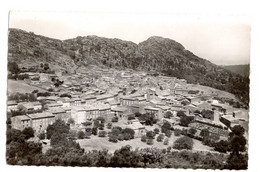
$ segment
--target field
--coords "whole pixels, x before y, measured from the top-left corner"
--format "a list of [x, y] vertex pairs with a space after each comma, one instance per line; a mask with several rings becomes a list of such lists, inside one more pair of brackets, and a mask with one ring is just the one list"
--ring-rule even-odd
[[[141, 149], [142, 148], [152, 147], [162, 149], [166, 148], [170, 146], [172, 147], [173, 146], [173, 142], [182, 136], [177, 136], [179, 137], [172, 135], [170, 139], [169, 138], [169, 143], [168, 145], [164, 145], [163, 142], [157, 142], [155, 137], [154, 142], [154, 144], [152, 145], [147, 145], [146, 143], [142, 142], [140, 138], [136, 138], [128, 141], [118, 141], [117, 143], [113, 143], [108, 141], [108, 137], [102, 138], [97, 136], [93, 136], [93, 134], [90, 139], [87, 139], [77, 140], [81, 147], [85, 149], [85, 151], [98, 150], [106, 149], [111, 153], [113, 153], [116, 149], [120, 149], [122, 146], [129, 145], [131, 146], [133, 150], [137, 148]], [[210, 147], [203, 145], [200, 141], [193, 139], [194, 143], [194, 145], [193, 150], [198, 151], [210, 151], [211, 149]]]
[[35, 90], [44, 91], [44, 92], [47, 91], [40, 88], [26, 84], [24, 81], [20, 80], [8, 80], [8, 86], [7, 84], [9, 94], [10, 93], [14, 93], [18, 92], [23, 93], [30, 93]]
[[206, 94], [209, 93], [209, 94], [213, 92], [219, 95], [217, 96], [219, 97], [224, 97], [236, 100], [236, 98], [234, 94], [224, 91], [220, 90], [210, 87], [201, 85], [193, 84], [188, 84], [189, 89], [202, 91]]

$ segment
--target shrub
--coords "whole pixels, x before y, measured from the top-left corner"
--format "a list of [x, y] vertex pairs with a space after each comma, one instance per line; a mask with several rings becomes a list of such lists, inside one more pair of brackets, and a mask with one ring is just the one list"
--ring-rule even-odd
[[92, 128], [92, 133], [93, 135], [97, 135], [97, 128], [95, 127]]
[[45, 133], [40, 133], [38, 137], [39, 137], [40, 140], [44, 140], [45, 138]]
[[34, 137], [34, 130], [30, 127], [26, 127], [28, 128], [24, 128], [22, 131], [22, 134], [26, 135], [25, 136], [25, 138], [26, 140], [32, 137]]
[[171, 130], [167, 130], [165, 134], [168, 138], [170, 138], [172, 134], [172, 131]]
[[154, 131], [155, 134], [159, 134], [160, 130], [157, 128], [155, 128]]
[[118, 140], [117, 136], [113, 135], [109, 135], [109, 141], [112, 142], [117, 143], [118, 141]]
[[146, 142], [147, 138], [146, 134], [145, 136], [144, 134], [141, 138], [142, 143], [143, 142]]
[[148, 139], [147, 141], [147, 145], [153, 145], [153, 139]]
[[229, 149], [229, 142], [228, 141], [220, 140], [219, 142], [215, 143], [214, 150], [219, 152], [226, 153]]
[[164, 114], [164, 118], [168, 118], [168, 119], [172, 117], [174, 115], [169, 111], [168, 111]]
[[85, 135], [83, 131], [79, 131], [77, 134], [78, 139], [83, 139]]
[[157, 142], [162, 142], [164, 138], [164, 136], [165, 135], [162, 134], [158, 135], [157, 140]]
[[163, 143], [164, 145], [168, 145], [169, 142], [168, 138], [165, 138], [164, 142]]
[[147, 133], [146, 131], [146, 135], [148, 139], [154, 139], [155, 135], [156, 134], [152, 131], [148, 131]]
[[189, 149], [190, 151], [193, 147], [193, 141], [190, 137], [184, 136], [178, 139], [174, 142], [173, 148], [180, 150], [185, 149]]
[[114, 122], [118, 122], [118, 117], [113, 117], [111, 121]]
[[174, 130], [174, 135], [176, 136], [180, 136], [181, 132], [181, 130], [177, 129]]
[[119, 134], [118, 136], [118, 140], [121, 141], [123, 141], [125, 139], [124, 134]]
[[112, 127], [112, 123], [108, 123], [107, 125], [107, 129], [111, 129]]
[[101, 137], [106, 137], [107, 132], [105, 131], [99, 131], [98, 136]]
[[169, 130], [171, 129], [171, 124], [167, 121], [165, 122], [164, 122], [161, 128], [161, 132], [164, 133], [165, 133]]

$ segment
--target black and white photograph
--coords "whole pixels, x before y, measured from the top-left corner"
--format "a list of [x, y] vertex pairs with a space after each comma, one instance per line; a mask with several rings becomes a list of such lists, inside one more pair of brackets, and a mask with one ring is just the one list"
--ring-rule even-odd
[[35, 166], [44, 167], [49, 166], [78, 167], [127, 168], [173, 169], [183, 169], [244, 170], [248, 169], [249, 132], [250, 94], [250, 69], [251, 23], [242, 17], [217, 18], [213, 20], [208, 17], [191, 18], [173, 13], [143, 13], [67, 11], [42, 11], [10, 10], [8, 21], [7, 58], [7, 76], [6, 103], [6, 139], [5, 152], [6, 164], [10, 166]]

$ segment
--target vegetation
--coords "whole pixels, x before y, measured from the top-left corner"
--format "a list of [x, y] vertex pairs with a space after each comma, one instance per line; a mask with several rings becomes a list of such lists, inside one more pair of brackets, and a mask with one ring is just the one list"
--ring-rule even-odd
[[193, 141], [190, 137], [184, 136], [178, 139], [174, 142], [173, 148], [178, 149], [180, 150], [185, 149], [191, 150], [193, 147]]

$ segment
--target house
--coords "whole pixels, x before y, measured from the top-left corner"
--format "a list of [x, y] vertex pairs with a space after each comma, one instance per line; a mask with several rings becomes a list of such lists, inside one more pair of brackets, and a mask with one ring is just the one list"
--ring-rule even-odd
[[46, 132], [46, 130], [48, 126], [48, 125], [52, 125], [55, 121], [55, 117], [52, 113], [48, 112], [41, 112], [43, 113], [38, 113], [30, 114], [26, 115], [30, 118], [30, 128], [31, 126], [34, 130], [36, 134], [38, 134], [42, 132]]
[[137, 103], [138, 99], [136, 98], [131, 97], [127, 96], [121, 96], [119, 99], [121, 107], [122, 106], [127, 106]]
[[49, 111], [55, 116], [55, 120], [60, 119], [66, 122], [67, 122], [70, 117], [71, 117], [70, 112], [67, 112], [66, 109], [59, 106], [60, 107], [53, 107], [49, 108]]
[[137, 120], [131, 120], [127, 122], [130, 122], [126, 125], [122, 126], [124, 128], [129, 128], [134, 130], [135, 134], [135, 138], [139, 138], [146, 134], [146, 131], [144, 126]]
[[116, 116], [120, 118], [122, 118], [124, 113], [126, 113], [128, 110], [128, 108], [123, 106], [118, 106], [116, 107], [111, 109], [111, 112]]
[[160, 109], [156, 107], [149, 106], [145, 106], [144, 109], [146, 112], [147, 113], [154, 114], [157, 119], [161, 119], [163, 116], [163, 114], [162, 114]]
[[33, 111], [41, 110], [42, 108], [42, 104], [39, 102], [23, 102], [19, 104], [19, 106], [20, 104], [22, 108], [24, 108], [27, 113], [29, 113]]
[[79, 98], [72, 98], [70, 102], [70, 106], [80, 106], [81, 104], [81, 99]]
[[15, 101], [7, 101], [7, 111], [9, 112], [18, 110], [17, 107], [18, 103]]
[[22, 130], [27, 127], [31, 127], [30, 119], [29, 117], [25, 115], [23, 115], [19, 116], [11, 117], [11, 124], [12, 128], [20, 130]]
[[96, 101], [98, 101], [102, 102], [114, 100], [115, 96], [116, 95], [108, 94], [104, 94], [96, 96]]

